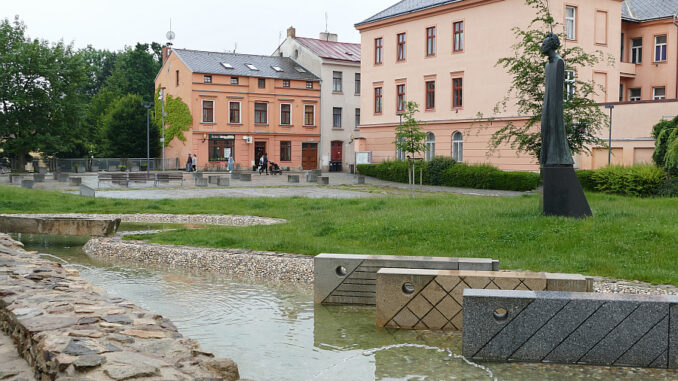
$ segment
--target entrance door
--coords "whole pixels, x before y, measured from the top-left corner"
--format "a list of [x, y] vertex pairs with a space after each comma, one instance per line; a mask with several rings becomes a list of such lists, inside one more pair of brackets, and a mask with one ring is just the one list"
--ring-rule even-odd
[[254, 168], [256, 169], [259, 165], [259, 161], [261, 157], [266, 151], [266, 142], [255, 142], [254, 151], [254, 155], [255, 159]]
[[342, 164], [343, 154], [342, 150], [343, 146], [343, 141], [331, 141], [331, 155], [330, 166], [329, 168], [330, 172], [342, 172]]
[[302, 169], [306, 170], [310, 170], [317, 169], [318, 164], [317, 161], [317, 151], [318, 153], [317, 143], [302, 143]]

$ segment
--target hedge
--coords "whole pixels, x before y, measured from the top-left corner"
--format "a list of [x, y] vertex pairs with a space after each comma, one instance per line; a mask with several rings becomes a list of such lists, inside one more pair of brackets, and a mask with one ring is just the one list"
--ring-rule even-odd
[[[386, 161], [379, 164], [361, 164], [357, 165], [357, 169], [358, 173], [383, 180], [404, 183], [408, 183], [407, 162], [403, 161]], [[419, 183], [420, 170], [423, 166], [423, 184], [429, 184], [428, 164], [420, 161], [415, 164], [416, 179], [416, 183]]]
[[638, 165], [630, 167], [616, 166], [611, 166], [596, 170], [591, 176], [592, 180], [595, 184], [595, 190], [605, 193], [644, 197], [649, 196], [655, 193], [659, 187], [663, 185], [667, 177], [666, 173], [663, 169], [653, 165]]

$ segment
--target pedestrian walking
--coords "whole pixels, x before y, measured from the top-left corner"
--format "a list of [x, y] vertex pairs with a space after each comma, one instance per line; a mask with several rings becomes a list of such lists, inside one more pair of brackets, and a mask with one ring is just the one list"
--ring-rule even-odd
[[262, 155], [259, 160], [258, 171], [260, 175], [263, 173], [264, 169], [264, 156]]
[[197, 170], [197, 155], [195, 154], [193, 154], [192, 163], [192, 169], [195, 173]]
[[234, 161], [232, 155], [229, 155], [228, 162], [228, 167], [229, 173], [232, 173], [234, 165]]
[[192, 168], [192, 160], [191, 155], [192, 154], [188, 153], [188, 158], [186, 164], [186, 170], [187, 172], [191, 172]]
[[268, 159], [267, 154], [265, 151], [262, 157], [263, 161], [263, 166], [265, 170], [267, 176], [268, 174]]

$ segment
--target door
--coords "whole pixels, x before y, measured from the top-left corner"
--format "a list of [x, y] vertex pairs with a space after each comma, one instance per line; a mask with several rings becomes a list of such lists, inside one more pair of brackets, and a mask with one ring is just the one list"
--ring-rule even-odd
[[255, 142], [254, 151], [255, 162], [254, 166], [255, 170], [259, 165], [259, 161], [261, 157], [266, 151], [266, 142]]
[[331, 155], [330, 168], [329, 168], [331, 172], [338, 172], [342, 171], [342, 164], [343, 154], [342, 150], [343, 146], [343, 141], [331, 141]]
[[302, 170], [310, 170], [317, 169], [318, 160], [317, 159], [318, 150], [317, 147], [317, 143], [302, 143]]

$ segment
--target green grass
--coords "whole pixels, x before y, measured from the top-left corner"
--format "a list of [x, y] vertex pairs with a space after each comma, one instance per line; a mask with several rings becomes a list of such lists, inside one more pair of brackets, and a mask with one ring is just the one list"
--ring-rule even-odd
[[636, 198], [589, 193], [588, 197], [595, 217], [584, 220], [540, 216], [539, 196], [532, 195], [515, 198], [490, 198], [443, 194], [415, 198], [393, 197], [348, 200], [293, 198], [224, 198], [169, 200], [123, 200], [93, 199], [53, 192], [0, 187], [0, 212], [178, 213], [239, 214], [285, 218], [289, 223], [272, 226], [238, 227], [212, 227], [200, 230], [183, 229], [140, 237], [156, 243], [224, 248], [229, 247], [315, 255], [322, 252], [439, 256], [486, 257], [500, 259], [502, 268], [557, 272], [568, 272], [678, 285], [678, 199]]

